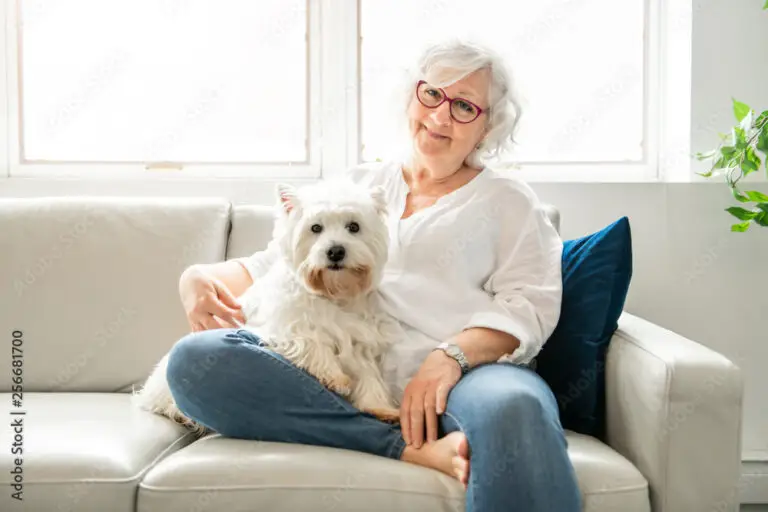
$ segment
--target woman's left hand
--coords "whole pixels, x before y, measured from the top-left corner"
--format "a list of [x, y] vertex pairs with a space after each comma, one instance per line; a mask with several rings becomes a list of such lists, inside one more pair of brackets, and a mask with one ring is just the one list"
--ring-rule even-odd
[[426, 428], [426, 442], [436, 441], [438, 432], [438, 420], [437, 416], [445, 411], [448, 394], [460, 379], [462, 375], [459, 364], [441, 350], [435, 350], [428, 355], [417, 372], [405, 388], [400, 410], [401, 427], [403, 437], [407, 444], [412, 444], [419, 449], [425, 439], [425, 426]]

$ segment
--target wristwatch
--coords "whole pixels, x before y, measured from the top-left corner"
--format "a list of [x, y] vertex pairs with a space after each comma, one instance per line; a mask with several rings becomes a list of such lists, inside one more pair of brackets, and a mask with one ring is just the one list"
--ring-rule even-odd
[[462, 374], [463, 375], [467, 373], [470, 369], [468, 360], [458, 345], [452, 343], [444, 342], [438, 345], [434, 350], [443, 350], [447, 355], [455, 360], [459, 364]]

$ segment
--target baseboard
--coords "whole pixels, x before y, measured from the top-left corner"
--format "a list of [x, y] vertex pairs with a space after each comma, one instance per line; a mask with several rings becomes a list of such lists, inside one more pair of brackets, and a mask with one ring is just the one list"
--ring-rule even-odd
[[742, 460], [742, 473], [739, 486], [740, 488], [740, 502], [743, 504], [768, 504], [768, 460]]

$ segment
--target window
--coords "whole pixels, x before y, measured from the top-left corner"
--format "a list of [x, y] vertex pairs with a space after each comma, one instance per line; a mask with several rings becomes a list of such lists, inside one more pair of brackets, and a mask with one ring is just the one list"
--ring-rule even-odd
[[[495, 49], [508, 61], [524, 109], [517, 135], [517, 145], [496, 163], [500, 168], [521, 167], [523, 179], [608, 181], [665, 180], [664, 168], [683, 169], [690, 159], [690, 3], [655, 0], [423, 0], [145, 0], [122, 2], [91, 0], [17, 0], [16, 21], [6, 24], [8, 134], [0, 143], [7, 149], [9, 176], [65, 175], [139, 178], [315, 178], [337, 174], [358, 163], [391, 157], [399, 148], [398, 135], [405, 127], [404, 106], [396, 101], [405, 66], [413, 65], [425, 45], [453, 35], [477, 40]], [[168, 168], [181, 171], [174, 173], [147, 173]]]
[[369, 161], [382, 156], [396, 141], [393, 135], [399, 120], [392, 113], [405, 108], [385, 100], [399, 84], [403, 66], [412, 64], [425, 44], [450, 34], [482, 41], [497, 50], [508, 63], [523, 99], [523, 111], [517, 137], [518, 144], [510, 158], [520, 162], [639, 162], [643, 160], [644, 118], [644, 0], [522, 1], [474, 0], [429, 0], [417, 3], [407, 0], [361, 1], [361, 114], [362, 160]]
[[20, 91], [20, 161], [25, 162], [82, 162], [303, 163], [308, 161], [309, 113], [309, 90], [306, 0], [253, 1], [245, 0], [134, 0], [128, 3], [99, 0], [21, 0], [19, 37]]

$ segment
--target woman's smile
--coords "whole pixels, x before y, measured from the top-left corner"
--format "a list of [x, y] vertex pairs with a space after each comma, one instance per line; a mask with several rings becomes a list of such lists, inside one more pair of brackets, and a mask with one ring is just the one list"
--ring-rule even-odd
[[422, 124], [423, 129], [424, 129], [430, 138], [437, 140], [446, 140], [450, 138], [450, 137], [443, 135], [440, 134], [428, 129], [426, 125]]

